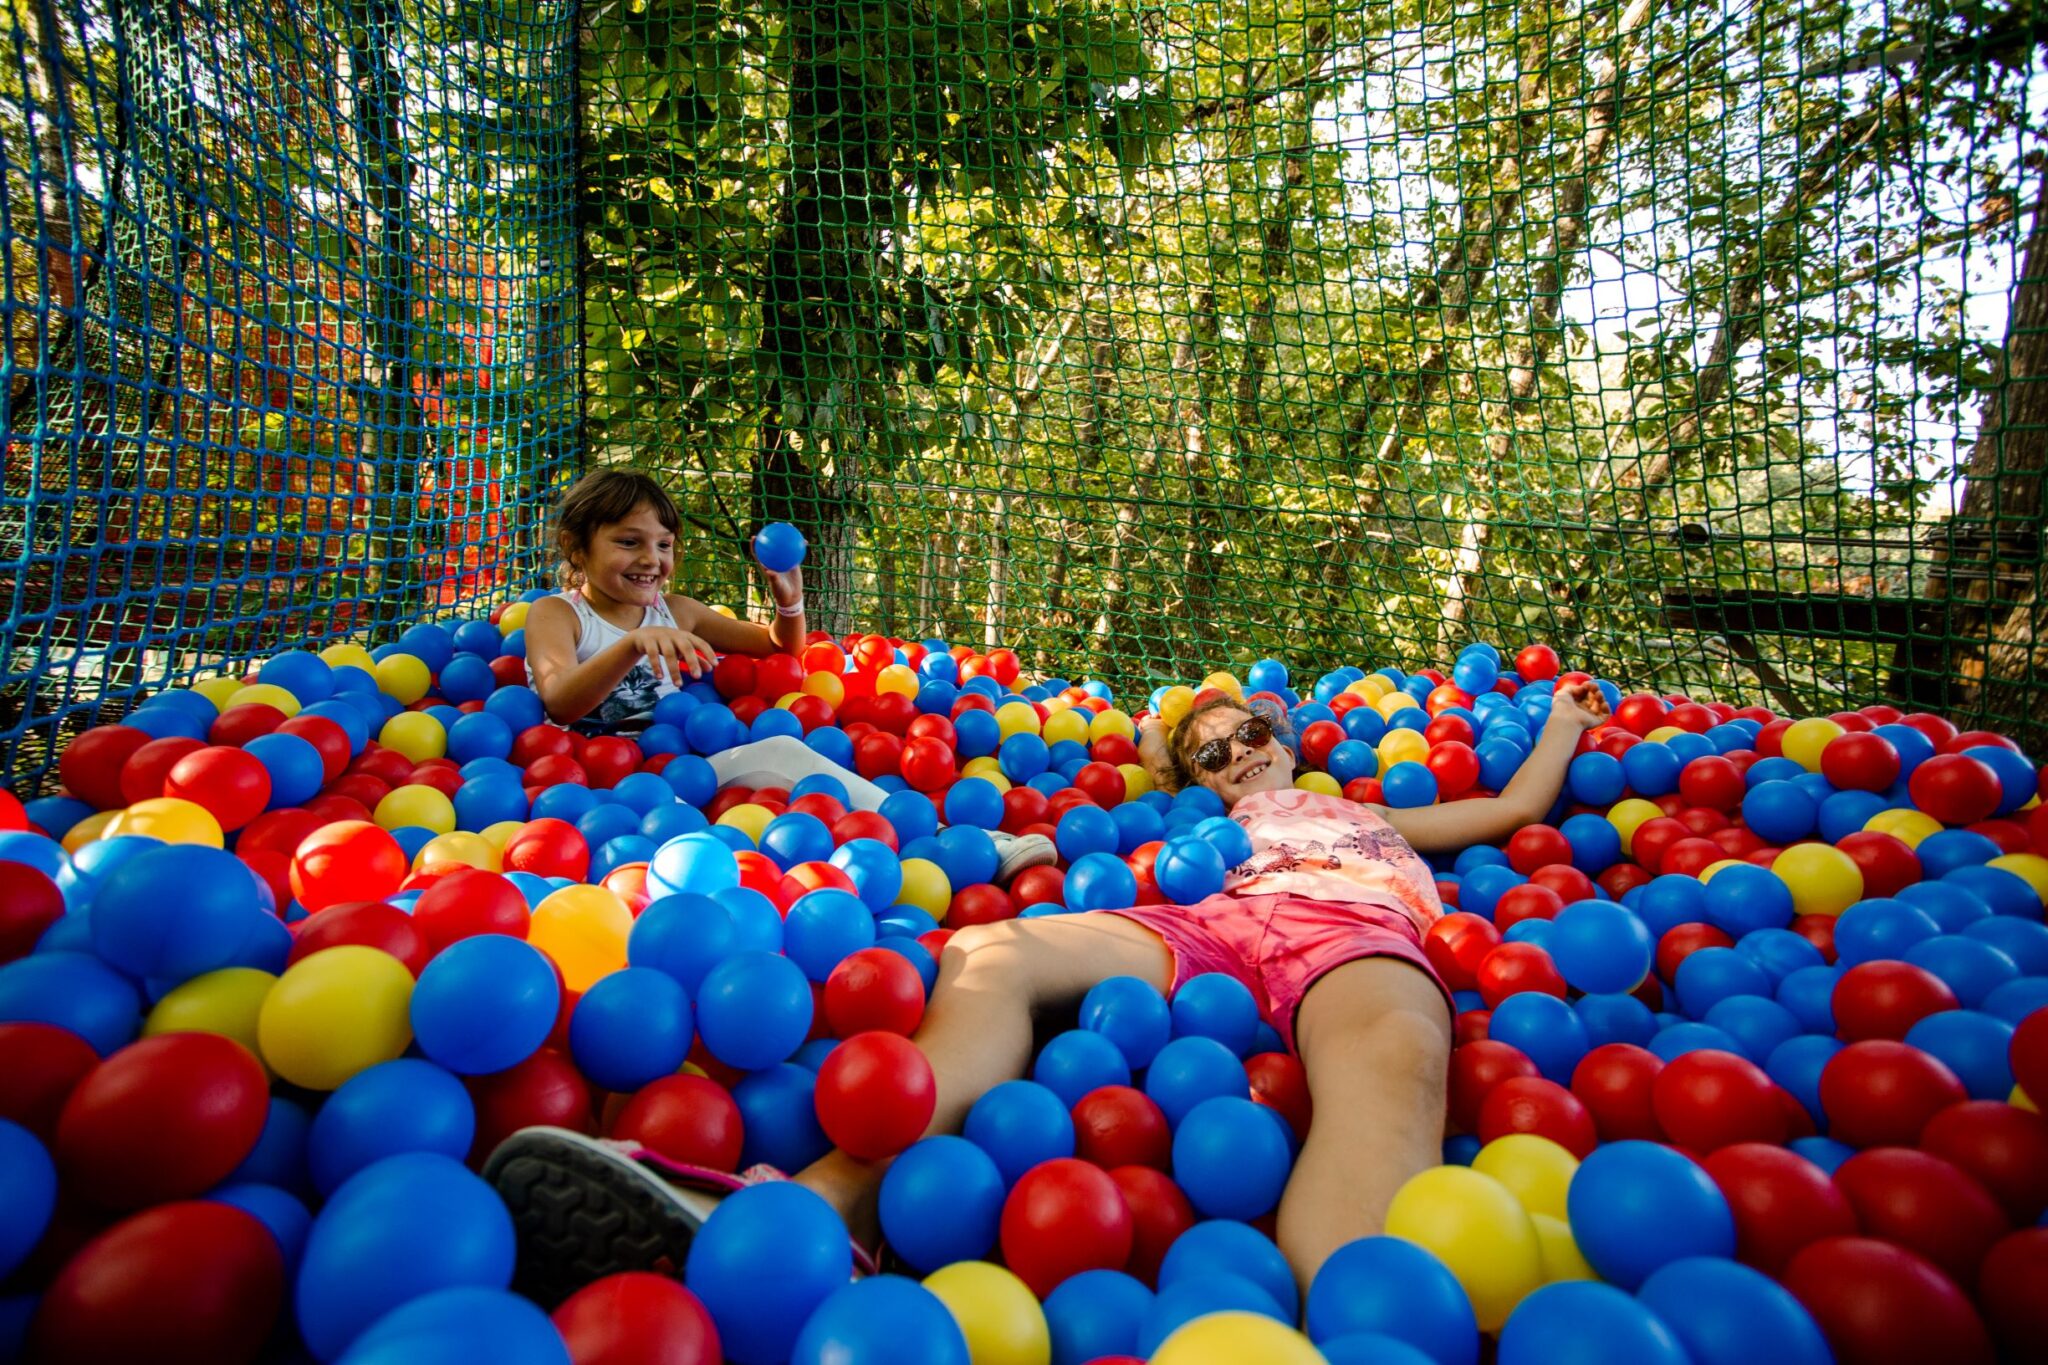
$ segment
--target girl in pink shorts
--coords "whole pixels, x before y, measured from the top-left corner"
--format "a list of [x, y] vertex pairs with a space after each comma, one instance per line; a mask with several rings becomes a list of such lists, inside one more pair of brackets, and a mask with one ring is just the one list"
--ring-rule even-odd
[[[1418, 854], [1501, 841], [1549, 811], [1583, 733], [1606, 717], [1606, 700], [1591, 683], [1559, 690], [1542, 736], [1499, 796], [1404, 810], [1365, 805], [1294, 788], [1294, 758], [1264, 717], [1222, 698], [1197, 706], [1170, 735], [1154, 717], [1141, 722], [1140, 749], [1161, 785], [1172, 790], [1195, 782], [1214, 791], [1250, 837], [1253, 855], [1227, 874], [1224, 892], [1191, 905], [1163, 905], [1013, 920], [961, 929], [944, 947], [936, 986], [915, 1040], [931, 1062], [938, 1096], [928, 1133], [957, 1132], [974, 1102], [994, 1086], [1029, 1073], [1036, 1014], [1074, 1008], [1094, 986], [1114, 977], [1134, 976], [1167, 993], [1194, 975], [1220, 970], [1244, 983], [1304, 1068], [1315, 1116], [1278, 1209], [1276, 1239], [1305, 1291], [1324, 1260], [1349, 1241], [1379, 1233], [1394, 1193], [1411, 1176], [1440, 1163], [1453, 1015], [1448, 992], [1421, 950], [1422, 935], [1443, 912], [1429, 870]], [[861, 1245], [873, 1245], [884, 1162], [862, 1162], [836, 1150], [793, 1177], [836, 1207]]]

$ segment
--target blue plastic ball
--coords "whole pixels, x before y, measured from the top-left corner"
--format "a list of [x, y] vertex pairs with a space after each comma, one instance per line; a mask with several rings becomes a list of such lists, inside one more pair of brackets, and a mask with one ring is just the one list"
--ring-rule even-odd
[[816, 1071], [792, 1062], [782, 1062], [742, 1076], [731, 1091], [743, 1124], [742, 1168], [761, 1162], [784, 1171], [798, 1171], [830, 1152], [831, 1144], [815, 1113]]
[[270, 809], [300, 806], [317, 795], [325, 780], [324, 761], [319, 751], [311, 742], [296, 734], [273, 733], [254, 738], [244, 745], [244, 751], [261, 762], [271, 782]]
[[2043, 912], [2042, 901], [2028, 882], [2008, 870], [1988, 866], [1972, 865], [1954, 869], [1941, 878], [1939, 886], [1964, 889], [1986, 902], [1997, 915], [2039, 922]]
[[1703, 1018], [1707, 1011], [1722, 1000], [1739, 995], [1771, 995], [1772, 987], [1769, 978], [1754, 962], [1734, 948], [1708, 947], [1691, 952], [1680, 965], [1673, 983], [1685, 1013], [1694, 1018]]
[[255, 1146], [228, 1177], [228, 1182], [271, 1186], [294, 1192], [304, 1191], [309, 1186], [308, 1150], [311, 1121], [305, 1110], [291, 1100], [273, 1096], [269, 1102], [264, 1126]]
[[1793, 781], [1763, 783], [1748, 790], [1741, 803], [1742, 818], [1756, 834], [1774, 845], [1786, 845], [1812, 835], [1817, 825], [1820, 803]]
[[1676, 874], [1661, 874], [1641, 888], [1641, 896], [1634, 908], [1654, 938], [1661, 939], [1662, 935], [1679, 924], [1705, 921], [1707, 913], [1706, 887], [1695, 878]]
[[1108, 852], [1089, 852], [1075, 860], [1068, 870], [1063, 885], [1064, 902], [1069, 910], [1077, 912], [1123, 908], [1133, 905], [1137, 899], [1136, 875], [1123, 860]]
[[1722, 868], [1704, 887], [1704, 920], [1738, 940], [1757, 930], [1782, 928], [1791, 922], [1795, 910], [1791, 889], [1772, 870], [1744, 863]]
[[789, 1356], [790, 1365], [889, 1365], [908, 1360], [941, 1365], [969, 1365], [968, 1347], [960, 1327], [944, 1303], [916, 1281], [900, 1276], [884, 1274], [860, 1279], [834, 1290], [804, 1323]]
[[1787, 1008], [1770, 998], [1754, 995], [1740, 995], [1722, 1000], [1707, 1011], [1703, 1022], [1711, 1027], [1721, 1029], [1737, 1041], [1742, 1055], [1754, 1061], [1766, 1059], [1777, 1046], [1800, 1033], [1800, 1022]]
[[1508, 997], [1493, 1009], [1487, 1036], [1519, 1049], [1534, 1062], [1545, 1078], [1568, 1085], [1576, 1066], [1591, 1048], [1582, 1020], [1565, 1001], [1540, 992], [1524, 991]]
[[946, 874], [950, 885], [956, 892], [969, 886], [989, 883], [995, 879], [999, 865], [999, 854], [987, 831], [973, 826], [950, 826], [935, 836], [938, 847], [933, 859]]
[[1620, 994], [1585, 995], [1571, 1005], [1583, 1025], [1589, 1050], [1615, 1041], [1645, 1048], [1658, 1030], [1655, 1016], [1646, 1004], [1630, 995]]
[[810, 981], [823, 982], [843, 958], [875, 944], [876, 926], [873, 912], [857, 895], [834, 888], [825, 888], [806, 893], [793, 903], [784, 922], [784, 950], [788, 959], [796, 964]]
[[1825, 1121], [1825, 1115], [1819, 1092], [1820, 1076], [1829, 1060], [1846, 1045], [1831, 1036], [1809, 1032], [1781, 1042], [1768, 1054], [1764, 1066], [1770, 1078], [1800, 1101], [1817, 1124]]
[[1043, 1307], [1051, 1343], [1051, 1365], [1084, 1365], [1103, 1356], [1127, 1355], [1136, 1348], [1140, 1320], [1153, 1303], [1153, 1292], [1135, 1278], [1118, 1270], [1099, 1269], [1081, 1272], [1060, 1283], [1045, 1300]]
[[1652, 798], [1676, 791], [1684, 763], [1679, 755], [1664, 743], [1646, 742], [1630, 746], [1623, 755], [1621, 761], [1627, 784], [1640, 796]]
[[1391, 765], [1381, 779], [1384, 803], [1391, 808], [1406, 809], [1425, 807], [1434, 803], [1438, 796], [1438, 783], [1434, 772], [1420, 762], [1405, 761]]
[[1962, 930], [1964, 936], [1989, 944], [2007, 955], [2018, 965], [2024, 976], [2048, 976], [2048, 927], [2037, 921], [2029, 921], [2006, 915], [1994, 915], [1972, 923]]
[[1222, 1273], [1244, 1277], [1268, 1294], [1289, 1320], [1299, 1317], [1299, 1292], [1289, 1263], [1270, 1239], [1243, 1221], [1229, 1218], [1211, 1218], [1197, 1223], [1172, 1242], [1159, 1266], [1157, 1281], [1162, 1289], [1184, 1280]]
[[459, 1161], [467, 1157], [475, 1131], [475, 1107], [464, 1085], [446, 1069], [425, 1060], [402, 1058], [373, 1066], [353, 1076], [330, 1096], [313, 1118], [307, 1141], [308, 1167], [314, 1186], [324, 1196], [333, 1194], [349, 1177], [385, 1158], [407, 1152], [436, 1152]]
[[992, 1158], [979, 1146], [959, 1136], [934, 1136], [915, 1143], [892, 1163], [883, 1179], [880, 1194], [880, 1221], [891, 1250], [919, 1272], [928, 1273], [952, 1262], [981, 1259], [996, 1243], [1008, 1184]]
[[2023, 977], [1994, 989], [1984, 1000], [1981, 1007], [1984, 1012], [2017, 1026], [2035, 1011], [2048, 1006], [2048, 978], [2036, 977]]
[[1074, 1155], [1076, 1136], [1069, 1110], [1052, 1090], [1034, 1082], [1020, 1080], [1002, 1083], [987, 1092], [971, 1107], [963, 1128], [963, 1136], [990, 1156], [1007, 1185], [1013, 1185], [1025, 1172], [1044, 1161]]
[[39, 1138], [20, 1125], [0, 1118], [0, 1278], [12, 1273], [39, 1243], [55, 1209], [58, 1182], [54, 1160]]
[[1931, 972], [1949, 986], [1965, 1010], [1980, 1008], [1987, 997], [2002, 985], [2020, 978], [2019, 965], [2008, 955], [1991, 944], [1959, 934], [1944, 934], [1915, 943], [1903, 956], [1905, 961]]
[[743, 1070], [757, 1070], [786, 1060], [804, 1042], [812, 1021], [813, 999], [809, 982], [802, 968], [789, 958], [762, 951], [742, 951], [722, 961], [705, 975], [696, 1002], [696, 1024], [706, 1048], [721, 1061]]
[[848, 1285], [852, 1264], [847, 1228], [825, 1199], [793, 1181], [751, 1185], [725, 1197], [692, 1239], [685, 1266], [685, 1285], [701, 1300], [715, 1321], [726, 1356], [745, 1365], [783, 1361], [790, 1356], [804, 1323], [837, 1290]]
[[1734, 1036], [1719, 1028], [1700, 1022], [1681, 1021], [1664, 1025], [1647, 1046], [1651, 1052], [1667, 1063], [1688, 1052], [1704, 1050], [1724, 1051], [1746, 1057], [1743, 1045]]
[[1240, 1060], [1230, 1049], [1210, 1037], [1189, 1036], [1174, 1039], [1159, 1050], [1146, 1069], [1144, 1090], [1163, 1110], [1170, 1124], [1177, 1125], [1195, 1106], [1208, 1099], [1221, 1097], [1244, 1098], [1249, 1094], [1249, 1082]]
[[1128, 1086], [1131, 1080], [1131, 1068], [1114, 1044], [1098, 1033], [1077, 1028], [1057, 1034], [1040, 1051], [1034, 1062], [1031, 1079], [1050, 1090], [1070, 1109], [1092, 1090], [1111, 1085]]
[[1668, 1325], [1630, 1295], [1611, 1285], [1587, 1281], [1562, 1281], [1542, 1286], [1517, 1305], [1501, 1332], [1498, 1365], [1553, 1365], [1562, 1360], [1579, 1365], [1694, 1365]]
[[1589, 876], [1596, 876], [1621, 859], [1621, 837], [1614, 825], [1601, 816], [1587, 813], [1567, 817], [1558, 827], [1571, 849], [1572, 866]]
[[1733, 1257], [1736, 1227], [1726, 1200], [1703, 1169], [1684, 1155], [1657, 1143], [1626, 1139], [1598, 1147], [1583, 1160], [1566, 1194], [1570, 1226], [1582, 1254], [1604, 1280], [1632, 1290], [1663, 1265], [1695, 1255]]
[[229, 852], [200, 845], [178, 844], [147, 849], [124, 861], [99, 880], [93, 903], [91, 930], [95, 952], [108, 964], [134, 977], [158, 979], [174, 984], [230, 964], [261, 914], [255, 879], [246, 865]]
[[658, 1078], [675, 1073], [687, 1057], [693, 1037], [690, 1005], [682, 985], [669, 975], [649, 967], [629, 967], [603, 975], [586, 990], [573, 1009], [569, 1033], [570, 1051], [579, 1069], [599, 1088], [627, 1094]]
[[647, 888], [650, 894], [658, 897], [684, 892], [702, 895], [713, 895], [739, 886], [739, 868], [732, 848], [708, 830], [678, 837], [659, 847], [649, 866]]
[[525, 1060], [545, 1043], [556, 1021], [560, 1000], [560, 984], [554, 968], [541, 951], [522, 940], [498, 933], [460, 939], [440, 950], [421, 972], [410, 999], [411, 1023], [417, 1045], [428, 1058], [458, 1075], [481, 1075], [502, 1071]]
[[1567, 787], [1574, 800], [1586, 805], [1609, 806], [1620, 798], [1628, 783], [1621, 760], [1604, 752], [1592, 751], [1577, 756], [1572, 760], [1567, 773]]
[[1180, 837], [1168, 841], [1155, 858], [1153, 870], [1155, 882], [1170, 903], [1185, 905], [1192, 904], [1222, 892], [1226, 871], [1221, 855], [1212, 843], [1195, 837]]
[[1774, 991], [1791, 972], [1808, 967], [1825, 965], [1823, 956], [1813, 943], [1789, 929], [1765, 928], [1752, 930], [1742, 935], [1735, 947], [1762, 969], [1770, 980]]
[[1638, 1290], [1638, 1301], [1661, 1319], [1683, 1346], [1691, 1365], [1755, 1365], [1766, 1360], [1774, 1365], [1832, 1365], [1833, 1352], [1809, 1313], [1786, 1289], [1756, 1270], [1733, 1261], [1699, 1256], [1670, 1263], [1649, 1277]]
[[1247, 1220], [1259, 1217], [1277, 1207], [1291, 1170], [1292, 1157], [1283, 1119], [1247, 1098], [1219, 1097], [1197, 1104], [1177, 1122], [1172, 1145], [1173, 1176], [1198, 1212], [1208, 1217]]
[[1185, 1278], [1159, 1292], [1138, 1325], [1136, 1355], [1149, 1358], [1178, 1328], [1195, 1319], [1213, 1313], [1229, 1311], [1252, 1312], [1293, 1325], [1268, 1293], [1242, 1275], [1214, 1271]]
[[[132, 1040], [140, 1030], [142, 999], [132, 981], [87, 952], [43, 950], [0, 967], [0, 1022], [47, 1022], [80, 1035], [104, 1057]], [[66, 916], [57, 927], [76, 916]]]
[[1133, 1070], [1148, 1067], [1172, 1036], [1172, 1021], [1169, 1006], [1158, 990], [1136, 977], [1121, 976], [1101, 981], [1084, 995], [1078, 1018], [1080, 1027], [1102, 1034], [1115, 1044]]
[[1546, 949], [1569, 985], [1587, 993], [1614, 993], [1632, 991], [1650, 971], [1656, 946], [1647, 927], [1634, 912], [1615, 903], [1595, 899], [1568, 904], [1555, 916]]
[[805, 537], [794, 525], [784, 522], [774, 522], [763, 526], [754, 538], [753, 547], [756, 559], [771, 572], [786, 572], [795, 568], [803, 562], [807, 549]]
[[1257, 1002], [1243, 983], [1225, 973], [1209, 972], [1190, 977], [1175, 993], [1170, 1007], [1174, 1037], [1208, 1037], [1221, 1043], [1240, 1058], [1249, 1056], [1255, 1041], [1260, 1018]]
[[1792, 1012], [1804, 1032], [1832, 1034], [1835, 1027], [1832, 1006], [1833, 993], [1845, 968], [1824, 964], [1796, 969], [1785, 976], [1776, 986], [1774, 998]]
[[2008, 1053], [2015, 1026], [1989, 1014], [1971, 1010], [1947, 1010], [1921, 1018], [1908, 1031], [1903, 1041], [1945, 1064], [1962, 1082], [1973, 1100], [2006, 1100], [2015, 1084]]

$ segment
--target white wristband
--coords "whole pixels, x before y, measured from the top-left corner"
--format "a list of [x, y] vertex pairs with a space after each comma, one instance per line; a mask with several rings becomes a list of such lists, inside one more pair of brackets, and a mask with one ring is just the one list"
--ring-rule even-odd
[[805, 612], [805, 606], [804, 599], [800, 597], [793, 603], [788, 605], [777, 603], [775, 609], [778, 616], [786, 618], [801, 617]]

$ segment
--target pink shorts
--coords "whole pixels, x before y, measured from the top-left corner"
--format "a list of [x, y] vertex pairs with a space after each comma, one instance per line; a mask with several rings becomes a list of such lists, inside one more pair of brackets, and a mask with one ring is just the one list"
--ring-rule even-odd
[[1246, 986], [1290, 1052], [1296, 1052], [1295, 1017], [1307, 992], [1322, 976], [1351, 961], [1390, 956], [1412, 964], [1437, 986], [1454, 1018], [1452, 995], [1426, 957], [1413, 921], [1401, 911], [1373, 905], [1326, 902], [1285, 895], [1234, 896], [1220, 893], [1191, 905], [1142, 906], [1102, 912], [1126, 918], [1158, 933], [1174, 958], [1173, 991], [1194, 976], [1216, 971], [1230, 975]]

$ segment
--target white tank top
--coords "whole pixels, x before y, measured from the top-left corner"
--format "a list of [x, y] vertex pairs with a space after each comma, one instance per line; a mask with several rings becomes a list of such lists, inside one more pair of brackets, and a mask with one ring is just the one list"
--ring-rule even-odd
[[[576, 724], [578, 729], [614, 730], [643, 723], [661, 698], [679, 689], [670, 681], [657, 675], [644, 657], [623, 677], [601, 704]], [[603, 618], [586, 600], [579, 588], [557, 594], [571, 605], [577, 616], [576, 661], [582, 664], [630, 632]], [[644, 609], [640, 625], [678, 626], [664, 598]]]

